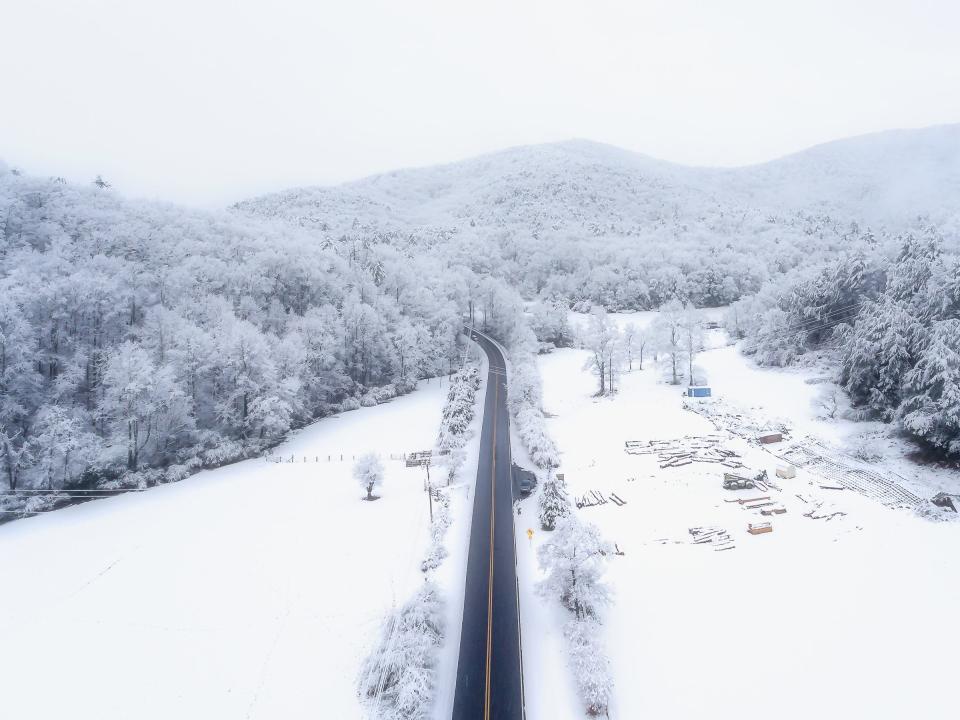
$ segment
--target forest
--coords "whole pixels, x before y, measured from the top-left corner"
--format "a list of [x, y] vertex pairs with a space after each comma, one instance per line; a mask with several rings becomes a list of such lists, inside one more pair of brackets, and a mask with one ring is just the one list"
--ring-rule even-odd
[[960, 266], [955, 239], [946, 238], [933, 226], [923, 226], [889, 238], [863, 231], [839, 257], [769, 281], [758, 294], [733, 304], [727, 315], [727, 328], [737, 337], [746, 339], [742, 348], [761, 364], [784, 365], [804, 360], [811, 351], [823, 351], [836, 369], [836, 380], [850, 397], [855, 418], [873, 418], [895, 424], [936, 455], [960, 455]]
[[[458, 353], [456, 341], [470, 296], [481, 287], [463, 267], [452, 266], [440, 255], [416, 255], [372, 242], [325, 244], [287, 223], [122, 199], [100, 183], [85, 187], [8, 171], [0, 177], [0, 473], [8, 490], [135, 486], [178, 479], [198, 468], [213, 466], [258, 452], [296, 427], [333, 412], [381, 402], [410, 390], [418, 379], [448, 372]], [[60, 501], [55, 496], [6, 498], [7, 504], [34, 509]]]
[[[0, 470], [8, 513], [60, 504], [64, 498], [31, 492], [64, 488], [140, 488], [251, 455], [277, 443], [290, 430], [332, 413], [385, 401], [414, 387], [417, 380], [453, 370], [461, 351], [457, 336], [466, 317], [492, 331], [515, 349], [519, 397], [536, 386], [530, 352], [574, 342], [566, 314], [598, 307], [614, 311], [669, 307], [675, 320], [667, 347], [652, 347], [657, 338], [621, 338], [596, 356], [600, 390], [613, 385], [619, 361], [647, 350], [664, 351], [673, 360], [673, 383], [684, 344], [692, 355], [689, 308], [731, 305], [727, 325], [761, 363], [784, 365], [812, 350], [830, 353], [858, 414], [899, 423], [909, 434], [940, 453], [958, 454], [956, 214], [934, 197], [928, 214], [910, 223], [878, 220], [876, 231], [854, 219], [858, 209], [869, 216], [862, 174], [822, 176], [844, 152], [832, 150], [755, 169], [707, 171], [668, 165], [594, 144], [568, 143], [505, 152], [454, 165], [388, 174], [336, 188], [301, 188], [238, 203], [225, 212], [130, 200], [113, 191], [101, 177], [89, 185], [36, 177], [0, 166]], [[523, 426], [540, 465], [553, 466], [555, 449], [543, 437], [534, 390]], [[895, 169], [879, 164], [875, 187], [895, 187]], [[794, 195], [814, 198], [798, 204], [780, 199], [771, 188], [792, 186]], [[940, 146], [942, 131], [918, 140]], [[833, 193], [833, 200], [817, 200], [811, 193]], [[602, 346], [604, 329], [591, 333]]]

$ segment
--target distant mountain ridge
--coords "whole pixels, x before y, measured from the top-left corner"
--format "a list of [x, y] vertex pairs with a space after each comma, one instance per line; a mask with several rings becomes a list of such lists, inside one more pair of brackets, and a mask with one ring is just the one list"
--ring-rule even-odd
[[539, 236], [641, 236], [668, 225], [685, 229], [699, 225], [705, 229], [752, 216], [826, 215], [839, 222], [853, 222], [895, 229], [913, 224], [920, 218], [939, 225], [948, 234], [957, 232], [960, 220], [960, 123], [915, 130], [895, 130], [830, 142], [769, 162], [736, 168], [701, 168], [674, 164], [611, 146], [584, 140], [518, 147], [440, 166], [399, 170], [336, 186], [296, 188], [237, 203], [236, 212], [270, 216], [320, 227], [332, 233], [345, 232], [358, 224], [383, 231], [431, 227], [509, 227]]

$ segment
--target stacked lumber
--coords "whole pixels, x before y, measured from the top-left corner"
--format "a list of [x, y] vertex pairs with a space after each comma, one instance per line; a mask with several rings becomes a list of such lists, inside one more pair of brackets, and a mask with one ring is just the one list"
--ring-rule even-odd
[[711, 545], [715, 551], [722, 551], [732, 549], [736, 546], [733, 540], [725, 529], [713, 526], [697, 527], [689, 528], [689, 532], [692, 537], [693, 544], [704, 545]]
[[625, 441], [625, 452], [634, 455], [656, 455], [661, 469], [680, 467], [695, 463], [707, 463], [720, 464], [732, 469], [743, 467], [738, 454], [721, 446], [722, 438], [712, 435], [700, 437], [689, 436], [673, 440]]
[[608, 501], [603, 495], [595, 490], [591, 490], [590, 492], [580, 497], [575, 498], [575, 504], [578, 509], [606, 504]]

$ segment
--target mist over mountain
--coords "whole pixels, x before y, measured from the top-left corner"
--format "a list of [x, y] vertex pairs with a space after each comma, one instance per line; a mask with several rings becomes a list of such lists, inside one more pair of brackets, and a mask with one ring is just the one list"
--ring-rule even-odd
[[603, 144], [582, 140], [515, 148], [443, 166], [400, 170], [337, 186], [292, 189], [239, 203], [236, 208], [242, 212], [273, 216], [318, 226], [332, 233], [347, 231], [357, 223], [381, 230], [409, 230], [416, 227], [509, 227], [534, 235], [567, 235], [644, 237], [668, 225], [682, 233], [694, 226], [722, 230], [732, 222], [741, 225], [752, 217], [789, 216], [799, 212], [826, 215], [839, 220], [900, 229], [921, 217], [946, 229], [956, 228], [958, 211], [954, 200], [960, 191], [960, 125], [946, 125], [917, 130], [897, 130], [831, 142], [763, 164], [736, 168], [699, 168], [673, 164]]

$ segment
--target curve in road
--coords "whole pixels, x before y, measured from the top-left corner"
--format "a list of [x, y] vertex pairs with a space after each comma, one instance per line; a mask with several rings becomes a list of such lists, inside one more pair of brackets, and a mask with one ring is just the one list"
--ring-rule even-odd
[[507, 393], [505, 360], [499, 346], [484, 334], [472, 329], [469, 335], [487, 354], [489, 365], [467, 568], [463, 620], [453, 715], [454, 720], [522, 720], [524, 716], [522, 664], [513, 508], [509, 415], [506, 403]]

